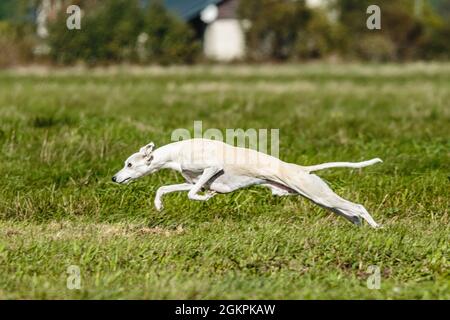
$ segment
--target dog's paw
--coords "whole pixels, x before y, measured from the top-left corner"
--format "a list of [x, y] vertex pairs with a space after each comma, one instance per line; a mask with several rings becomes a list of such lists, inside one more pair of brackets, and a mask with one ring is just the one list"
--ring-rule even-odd
[[162, 211], [164, 207], [161, 200], [157, 199], [155, 199], [154, 203], [156, 210], [160, 212], [161, 211]]
[[213, 197], [218, 193], [215, 191], [208, 190], [205, 194], [205, 200], [207, 200]]

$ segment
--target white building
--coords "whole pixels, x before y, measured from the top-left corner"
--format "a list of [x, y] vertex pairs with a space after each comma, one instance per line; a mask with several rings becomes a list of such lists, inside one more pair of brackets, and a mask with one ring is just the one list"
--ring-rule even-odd
[[175, 12], [192, 25], [202, 40], [204, 53], [207, 58], [219, 61], [227, 61], [238, 60], [244, 57], [245, 53], [245, 39], [244, 35], [243, 24], [237, 17], [237, 9], [239, 4], [239, 0], [166, 0], [164, 3], [169, 9]]
[[[198, 35], [202, 38], [204, 54], [208, 58], [219, 61], [229, 61], [238, 60], [245, 57], [245, 35], [244, 31], [248, 26], [249, 22], [239, 20], [237, 12], [240, 0], [165, 0], [164, 2], [167, 7], [173, 11], [177, 12], [181, 17], [192, 24]], [[329, 0], [307, 0], [306, 3], [309, 7], [315, 8], [325, 6]]]

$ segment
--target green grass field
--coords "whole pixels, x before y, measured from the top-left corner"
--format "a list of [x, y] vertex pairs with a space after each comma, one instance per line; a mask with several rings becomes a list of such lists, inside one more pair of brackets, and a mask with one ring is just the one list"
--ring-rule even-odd
[[[231, 298], [274, 299], [450, 299], [449, 247], [450, 149], [450, 64], [378, 65], [314, 65], [147, 68], [121, 68], [85, 71], [77, 69], [48, 71], [41, 69], [0, 71], [0, 298], [165, 299], [227, 299]], [[375, 231], [366, 224], [359, 228], [299, 197], [272, 197], [269, 190], [257, 187], [213, 198], [207, 202], [191, 202], [183, 192], [165, 196], [165, 210], [160, 213], [153, 208], [153, 197], [158, 186], [183, 181], [175, 172], [163, 171], [127, 186], [113, 185], [111, 178], [128, 156], [150, 141], [160, 145], [170, 143], [170, 133], [177, 128], [192, 129], [194, 120], [202, 120], [204, 128], [280, 128], [280, 156], [283, 160], [306, 165], [332, 161], [359, 161], [379, 156], [385, 163], [358, 170], [332, 169], [319, 172], [337, 193], [354, 202], [362, 203], [384, 228]], [[81, 273], [81, 290], [69, 290], [66, 285], [69, 265], [79, 266]], [[381, 274], [380, 290], [371, 290], [367, 286], [370, 265], [379, 266]]]

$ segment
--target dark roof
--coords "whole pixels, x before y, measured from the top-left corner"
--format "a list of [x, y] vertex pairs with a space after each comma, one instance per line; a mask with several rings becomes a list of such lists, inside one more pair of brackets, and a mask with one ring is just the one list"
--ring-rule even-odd
[[186, 20], [190, 20], [194, 18], [199, 15], [202, 10], [210, 4], [218, 4], [224, 0], [164, 0], [164, 3], [168, 9], [176, 13], [184, 19]]

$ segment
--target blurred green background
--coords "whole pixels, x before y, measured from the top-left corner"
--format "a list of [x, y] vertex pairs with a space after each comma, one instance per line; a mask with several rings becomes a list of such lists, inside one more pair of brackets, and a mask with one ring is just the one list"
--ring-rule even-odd
[[[65, 64], [83, 63], [90, 65], [118, 63], [151, 64], [179, 64], [205, 62], [212, 60], [207, 48], [208, 42], [214, 36], [221, 45], [241, 40], [231, 38], [243, 36], [243, 53], [225, 60], [230, 61], [289, 62], [325, 59], [336, 61], [344, 60], [379, 61], [447, 60], [450, 52], [450, 2], [445, 0], [297, 0], [110, 0], [106, 1], [90, 0], [1, 0], [0, 5], [0, 67], [32, 63]], [[81, 30], [69, 30], [66, 26], [66, 7], [71, 4], [77, 4], [82, 10]], [[377, 4], [381, 9], [381, 30], [367, 30], [366, 21], [369, 16], [366, 11], [370, 4]], [[217, 21], [238, 21], [238, 34], [219, 34]], [[202, 16], [207, 6], [215, 6], [218, 12], [207, 20]], [[214, 26], [216, 34], [211, 36], [211, 30]], [[45, 30], [37, 32], [39, 26]]]

